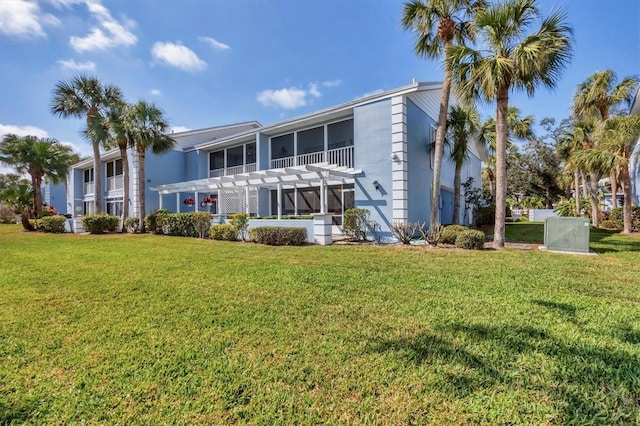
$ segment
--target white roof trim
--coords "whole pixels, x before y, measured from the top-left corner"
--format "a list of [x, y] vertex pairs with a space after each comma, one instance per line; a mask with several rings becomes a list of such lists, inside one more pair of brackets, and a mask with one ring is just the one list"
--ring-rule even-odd
[[163, 195], [182, 192], [210, 191], [220, 189], [230, 189], [242, 187], [273, 188], [280, 184], [284, 188], [300, 188], [320, 185], [320, 181], [324, 180], [327, 185], [335, 185], [349, 183], [353, 183], [355, 177], [363, 173], [360, 169], [349, 168], [345, 166], [331, 165], [327, 163], [318, 163], [311, 165], [294, 166], [278, 169], [271, 169], [238, 174], [163, 185], [150, 188], [152, 191], [156, 191]]

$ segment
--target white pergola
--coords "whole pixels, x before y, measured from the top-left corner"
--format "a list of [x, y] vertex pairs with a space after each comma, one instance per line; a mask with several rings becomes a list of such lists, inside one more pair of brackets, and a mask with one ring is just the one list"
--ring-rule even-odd
[[156, 186], [149, 189], [159, 192], [159, 207], [163, 208], [163, 195], [176, 194], [176, 202], [179, 210], [181, 193], [194, 193], [196, 201], [195, 208], [198, 212], [198, 199], [199, 193], [223, 192], [225, 190], [232, 190], [236, 192], [244, 188], [246, 200], [245, 204], [248, 214], [250, 190], [264, 188], [277, 190], [278, 210], [278, 219], [282, 218], [282, 189], [320, 187], [320, 213], [327, 213], [327, 187], [332, 185], [351, 184], [355, 182], [355, 178], [363, 173], [362, 170], [324, 163], [317, 163], [283, 168], [255, 171], [227, 176], [223, 176]]

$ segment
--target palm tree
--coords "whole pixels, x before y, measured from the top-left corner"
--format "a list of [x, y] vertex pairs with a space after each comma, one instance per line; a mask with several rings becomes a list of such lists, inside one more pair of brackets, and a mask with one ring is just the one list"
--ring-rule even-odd
[[20, 214], [21, 218], [21, 224], [26, 231], [34, 231], [35, 229], [29, 220], [30, 212], [30, 206], [32, 203], [34, 195], [34, 189], [27, 179], [12, 179], [6, 182], [6, 186], [0, 191], [0, 200], [11, 206], [16, 214]]
[[[95, 77], [90, 77], [83, 75], [77, 75], [70, 81], [61, 81], [56, 84], [53, 94], [53, 98], [50, 106], [52, 114], [64, 117], [86, 117], [86, 130], [95, 127], [95, 121], [101, 120], [107, 107], [116, 102], [121, 102], [122, 94], [118, 87], [111, 85], [104, 85]], [[100, 140], [90, 139], [93, 148], [95, 189], [94, 198], [95, 213], [102, 213], [103, 195], [100, 151]]]
[[452, 135], [453, 143], [449, 158], [455, 164], [454, 185], [454, 189], [453, 224], [459, 224], [461, 189], [461, 175], [462, 167], [469, 158], [468, 153], [470, 149], [469, 143], [471, 137], [473, 137], [480, 127], [480, 119], [477, 111], [473, 105], [467, 108], [461, 106], [453, 106], [450, 109], [447, 125], [448, 132]]
[[104, 141], [103, 143], [105, 147], [109, 148], [114, 145], [118, 147], [122, 161], [123, 173], [123, 219], [121, 225], [121, 232], [125, 232], [124, 220], [129, 216], [130, 180], [130, 174], [127, 148], [134, 145], [126, 129], [127, 112], [132, 106], [122, 101], [117, 101], [109, 105], [104, 115], [100, 120], [96, 120], [92, 128], [86, 131], [91, 134], [92, 140]]
[[[599, 223], [599, 195], [598, 182], [603, 172], [604, 165], [599, 156], [593, 155], [595, 146], [594, 139], [594, 133], [596, 129], [596, 121], [593, 119], [584, 119], [574, 123], [572, 130], [576, 143], [580, 144], [574, 152], [569, 163], [578, 169], [586, 171], [589, 177], [589, 188], [588, 195], [590, 199], [591, 207], [591, 219], [593, 226], [597, 227]], [[586, 180], [583, 178], [584, 186], [588, 186]]]
[[566, 171], [571, 172], [573, 181], [574, 191], [574, 197], [576, 209], [576, 216], [580, 216], [581, 212], [580, 179], [580, 169], [572, 160], [575, 156], [576, 152], [582, 148], [582, 141], [577, 136], [572, 127], [563, 132], [558, 140], [556, 147], [559, 157], [564, 162]]
[[145, 231], [144, 223], [145, 211], [145, 187], [146, 183], [145, 172], [145, 161], [146, 151], [150, 150], [155, 154], [159, 154], [167, 152], [174, 148], [175, 144], [175, 140], [165, 133], [170, 129], [168, 123], [164, 117], [162, 111], [154, 105], [141, 100], [137, 103], [126, 110], [124, 114], [124, 128], [128, 136], [129, 140], [136, 152], [138, 159], [138, 199], [140, 227], [141, 232]]
[[637, 144], [638, 139], [640, 135], [640, 115], [633, 115], [629, 116], [620, 116], [608, 119], [598, 131], [598, 138], [600, 141], [597, 151], [601, 158], [601, 162], [619, 171], [620, 180], [623, 190], [624, 197], [623, 206], [623, 232], [628, 233], [632, 232], [632, 215], [631, 211], [632, 201], [632, 185], [629, 171], [629, 167], [633, 151]]
[[447, 118], [451, 88], [451, 78], [450, 53], [454, 42], [461, 44], [474, 39], [474, 28], [472, 24], [472, 19], [478, 11], [483, 10], [486, 6], [486, 0], [414, 0], [404, 4], [403, 16], [401, 21], [404, 28], [416, 32], [419, 37], [413, 49], [417, 55], [435, 59], [444, 58], [444, 75], [435, 144], [431, 201], [430, 228], [435, 229], [439, 223], [439, 214], [440, 178], [442, 161], [444, 153], [444, 146]]
[[[452, 46], [451, 50], [453, 77], [462, 94], [470, 98], [479, 98], [489, 102], [496, 101], [496, 209], [494, 236], [494, 248], [504, 248], [506, 209], [506, 164], [509, 94], [513, 89], [523, 90], [532, 96], [538, 86], [554, 87], [562, 70], [571, 58], [571, 41], [573, 30], [565, 21], [566, 15], [558, 11], [552, 12], [550, 16], [543, 18], [535, 4], [535, 0], [508, 0], [502, 3], [494, 4], [476, 15], [476, 25], [482, 37], [479, 50], [466, 46]], [[532, 33], [528, 34], [531, 25], [540, 18], [540, 27]]]
[[19, 173], [28, 173], [31, 177], [31, 183], [33, 190], [32, 210], [35, 217], [40, 217], [42, 210], [42, 196], [41, 187], [44, 176], [56, 184], [64, 181], [72, 162], [71, 148], [61, 144], [56, 139], [40, 138], [33, 136], [26, 136], [20, 137], [13, 134], [6, 134], [0, 144], [0, 162], [13, 166]]
[[[634, 76], [624, 78], [621, 82], [617, 84], [617, 76], [613, 70], [597, 71], [577, 87], [576, 93], [573, 100], [573, 111], [577, 118], [595, 117], [599, 116], [603, 121], [607, 121], [610, 117], [610, 109], [624, 102], [631, 103], [638, 81], [638, 77]], [[610, 170], [610, 175], [612, 194], [612, 206], [617, 208], [617, 176], [620, 171], [615, 167]]]

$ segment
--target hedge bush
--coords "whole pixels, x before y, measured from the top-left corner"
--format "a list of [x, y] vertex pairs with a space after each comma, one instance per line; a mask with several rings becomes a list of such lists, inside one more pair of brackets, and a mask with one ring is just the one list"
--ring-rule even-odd
[[459, 234], [465, 231], [469, 230], [469, 228], [465, 226], [459, 225], [448, 225], [443, 230], [438, 243], [445, 244], [455, 244], [456, 239]]
[[211, 213], [207, 212], [195, 212], [191, 213], [192, 217], [194, 228], [198, 237], [201, 238], [207, 238], [210, 227], [211, 219]]
[[238, 240], [238, 232], [236, 228], [231, 224], [215, 224], [210, 226], [209, 231], [210, 238], [215, 240], [236, 241]]
[[599, 222], [599, 227], [603, 229], [615, 230], [619, 230], [618, 231], [623, 229], [623, 223], [619, 221], [607, 219], [608, 220], [603, 220]]
[[109, 215], [105, 214], [96, 214], [92, 215], [85, 215], [82, 219], [83, 226], [86, 231], [92, 234], [102, 234], [106, 232], [115, 232], [119, 224], [120, 220], [118, 216]]
[[466, 249], [483, 249], [486, 238], [484, 232], [477, 230], [470, 229], [460, 233], [456, 238], [455, 243], [455, 247]]
[[[281, 216], [282, 221], [283, 220], [309, 220], [313, 219], [313, 216], [309, 215], [297, 215], [299, 216], [291, 215], [287, 215], [285, 216]], [[256, 217], [255, 219], [266, 220], [276, 220], [279, 218], [275, 215], [271, 215], [269, 216]]]
[[198, 236], [194, 220], [194, 212], [190, 212], [188, 213], [174, 213], [162, 216], [162, 226], [163, 232], [167, 235], [175, 236], [194, 237]]
[[155, 212], [150, 214], [145, 217], [145, 227], [148, 232], [159, 234], [163, 234], [163, 219], [167, 216], [171, 214], [171, 212], [165, 209], [160, 209]]
[[250, 229], [249, 234], [250, 240], [260, 244], [272, 245], [277, 246], [285, 245], [300, 246], [305, 244], [307, 239], [307, 232], [305, 227], [276, 227], [264, 226]]
[[237, 230], [238, 236], [245, 242], [247, 238], [247, 231], [249, 224], [249, 215], [245, 213], [237, 213], [230, 216], [229, 217], [231, 225]]
[[138, 233], [140, 230], [140, 222], [139, 217], [135, 216], [130, 217], [126, 218], [124, 223], [125, 227], [129, 233]]
[[344, 213], [343, 226], [343, 232], [349, 239], [359, 241], [365, 241], [367, 238], [367, 234], [369, 223], [370, 212], [366, 209], [351, 208], [346, 210]]
[[44, 232], [51, 233], [65, 233], [65, 228], [66, 216], [57, 215], [55, 216], [49, 216], [43, 217], [39, 220], [39, 224], [38, 228]]
[[[633, 206], [631, 209], [631, 215], [632, 219], [631, 222], [632, 231], [636, 231], [640, 230], [640, 206]], [[623, 207], [616, 207], [611, 210], [610, 215], [610, 220], [618, 222], [621, 230], [623, 227], [623, 221], [624, 223], [623, 214]]]

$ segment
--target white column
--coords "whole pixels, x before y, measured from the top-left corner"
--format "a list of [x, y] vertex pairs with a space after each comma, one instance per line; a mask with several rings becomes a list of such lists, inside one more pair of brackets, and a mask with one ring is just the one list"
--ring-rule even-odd
[[245, 189], [245, 213], [248, 215], [250, 215], [250, 190], [249, 186], [246, 186]]
[[199, 210], [199, 200], [198, 202], [199, 197], [199, 193], [197, 191], [194, 193], [195, 197], [195, 211], [198, 212]]
[[320, 212], [321, 214], [325, 214], [327, 209], [326, 206], [326, 187], [324, 178], [320, 180]]
[[294, 215], [298, 216], [298, 190], [296, 187], [294, 190]]
[[282, 219], [282, 184], [278, 182], [277, 187], [277, 219], [280, 220]]
[[176, 193], [176, 212], [179, 213], [180, 213], [181, 204], [180, 203], [180, 192]]
[[392, 98], [391, 102], [392, 106], [392, 156], [391, 160], [392, 178], [392, 220], [406, 223], [408, 219], [408, 149], [406, 107], [406, 99], [402, 96], [397, 96]]
[[162, 209], [163, 207], [163, 201], [162, 192], [160, 192], [158, 193], [159, 197], [159, 209]]

